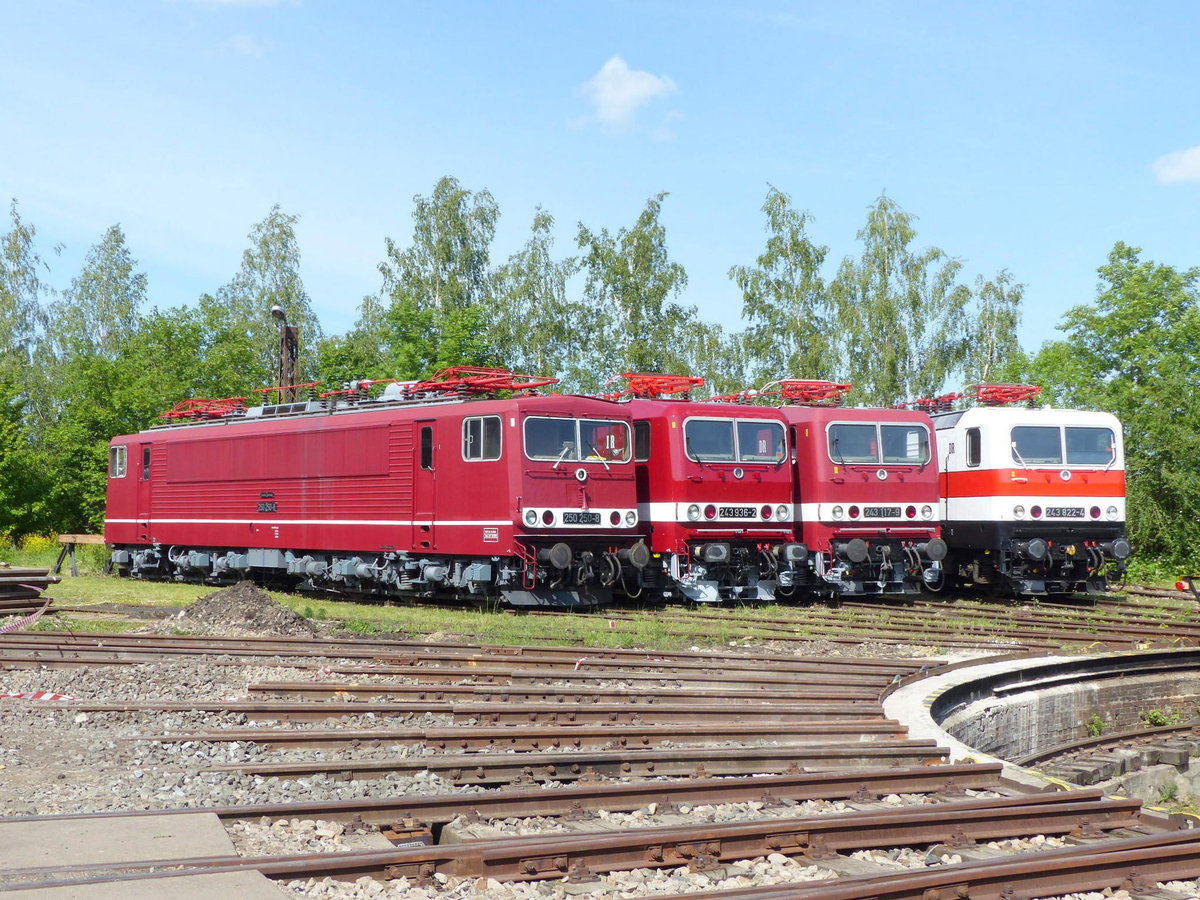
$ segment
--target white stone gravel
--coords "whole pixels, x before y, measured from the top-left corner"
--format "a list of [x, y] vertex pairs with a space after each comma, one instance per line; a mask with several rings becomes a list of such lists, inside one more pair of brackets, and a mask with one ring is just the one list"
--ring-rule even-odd
[[381, 883], [364, 877], [353, 883], [340, 883], [327, 878], [288, 882], [285, 888], [296, 896], [329, 898], [333, 900], [363, 900], [367, 898], [387, 898], [391, 900], [465, 900], [469, 898], [492, 898], [496, 900], [609, 900], [722, 890], [836, 878], [834, 873], [816, 866], [806, 866], [778, 853], [721, 866], [712, 873], [694, 873], [683, 867], [664, 869], [642, 868], [599, 876], [592, 891], [585, 885], [572, 885], [569, 891], [563, 881], [508, 883], [485, 878], [472, 879], [438, 875], [430, 886], [417, 885], [403, 878]]
[[[126, 740], [139, 735], [250, 728], [245, 714], [212, 712], [90, 712], [74, 709], [69, 701], [0, 702], [0, 815], [10, 816], [121, 810], [184, 808], [430, 793], [475, 792], [476, 788], [457, 788], [426, 772], [410, 777], [393, 774], [362, 781], [341, 781], [322, 774], [297, 778], [280, 778], [199, 771], [213, 766], [273, 759], [321, 759], [326, 751], [268, 751], [247, 742], [204, 742], [163, 743]], [[192, 660], [124, 666], [102, 666], [61, 669], [23, 669], [0, 672], [0, 692], [50, 691], [92, 702], [182, 701], [244, 698], [248, 682], [311, 678], [311, 671], [265, 659], [246, 665], [222, 666]], [[362, 714], [316, 722], [284, 724], [298, 730], [335, 726], [353, 728], [416, 728], [451, 724], [450, 717], [440, 715], [378, 716], [364, 709]], [[388, 744], [368, 753], [388, 754]]]

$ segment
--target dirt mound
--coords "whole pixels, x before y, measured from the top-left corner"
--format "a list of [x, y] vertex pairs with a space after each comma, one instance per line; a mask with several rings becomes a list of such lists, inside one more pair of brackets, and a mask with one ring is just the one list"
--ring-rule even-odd
[[240, 582], [201, 598], [181, 613], [177, 621], [215, 633], [235, 631], [261, 635], [286, 636], [313, 636], [316, 632], [314, 625], [302, 616], [277, 602], [250, 582]]

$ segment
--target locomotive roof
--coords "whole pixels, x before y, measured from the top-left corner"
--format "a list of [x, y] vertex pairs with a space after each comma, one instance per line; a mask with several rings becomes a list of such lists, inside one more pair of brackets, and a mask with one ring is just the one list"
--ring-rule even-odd
[[491, 397], [448, 398], [414, 401], [397, 401], [384, 398], [371, 398], [350, 402], [343, 400], [310, 400], [293, 403], [248, 407], [236, 414], [164, 423], [142, 430], [142, 434], [180, 433], [212, 428], [232, 427], [236, 428], [254, 425], [267, 426], [285, 423], [294, 424], [368, 414], [392, 414], [391, 418], [404, 419], [495, 414], [515, 409], [569, 415], [582, 411], [595, 414], [598, 407], [604, 407], [604, 417], [629, 418], [624, 405], [603, 398], [566, 394], [526, 395], [505, 398]]
[[937, 429], [943, 430], [957, 426], [972, 427], [986, 424], [1008, 426], [1027, 424], [1032, 425], [1104, 425], [1120, 431], [1120, 422], [1113, 414], [1103, 411], [1068, 409], [1049, 407], [992, 407], [980, 406], [951, 412], [937, 413], [932, 416]]
[[778, 407], [745, 405], [681, 398], [663, 398], [634, 398], [622, 401], [622, 405], [628, 405], [635, 416], [649, 412], [677, 412], [683, 417], [699, 416], [729, 418], [777, 418]]
[[865, 407], [785, 405], [778, 408], [790, 422], [823, 422], [846, 421], [879, 422], [910, 422], [914, 421], [928, 423], [929, 419], [925, 413], [915, 410], [884, 407]]

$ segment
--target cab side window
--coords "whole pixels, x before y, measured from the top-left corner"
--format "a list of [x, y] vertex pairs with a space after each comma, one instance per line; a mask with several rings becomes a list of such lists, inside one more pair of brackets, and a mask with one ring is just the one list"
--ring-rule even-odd
[[432, 426], [423, 426], [420, 430], [420, 467], [425, 470], [433, 470], [433, 430]]
[[122, 478], [126, 476], [127, 470], [127, 446], [111, 446], [109, 453], [109, 478]]
[[634, 460], [640, 462], [648, 461], [650, 457], [651, 440], [650, 433], [650, 423], [646, 421], [638, 421], [634, 423]]
[[482, 461], [499, 459], [501, 455], [501, 418], [496, 416], [466, 418], [463, 423], [463, 458], [468, 461]]
[[966, 465], [970, 467], [976, 467], [980, 465], [981, 461], [981, 433], [979, 428], [969, 428], [966, 432]]

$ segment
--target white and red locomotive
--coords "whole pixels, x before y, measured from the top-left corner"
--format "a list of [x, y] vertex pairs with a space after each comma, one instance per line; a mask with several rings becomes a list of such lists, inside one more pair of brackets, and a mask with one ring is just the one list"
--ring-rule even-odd
[[612, 397], [622, 397], [635, 425], [634, 456], [637, 474], [639, 514], [654, 561], [642, 572], [648, 595], [710, 603], [735, 600], [771, 601], [779, 593], [790, 595], [790, 563], [794, 556], [792, 482], [785, 426], [777, 410], [761, 407], [732, 407], [727, 404], [691, 401], [686, 393], [704, 383], [702, 378], [625, 372], [626, 387]]
[[[950, 551], [948, 571], [956, 583], [1035, 595], [1105, 590], [1108, 575], [1120, 575], [1131, 548], [1126, 538], [1125, 465], [1121, 425], [1114, 415], [1102, 412], [1018, 406], [1033, 403], [1041, 388], [1026, 385], [980, 384], [965, 394], [950, 394], [915, 404], [931, 411], [939, 437], [943, 532]], [[966, 400], [978, 404], [955, 411], [954, 403]]]
[[225, 583], [245, 578], [348, 595], [483, 599], [499, 597], [516, 606], [577, 606], [607, 602], [616, 584], [638, 584], [651, 555], [640, 535], [630, 414], [623, 405], [596, 398], [530, 394], [556, 379], [534, 379], [501, 370], [457, 367], [418, 383], [365, 382], [301, 402], [248, 407], [243, 398], [184, 402], [168, 415], [172, 423], [111, 440], [105, 537], [121, 575]]

